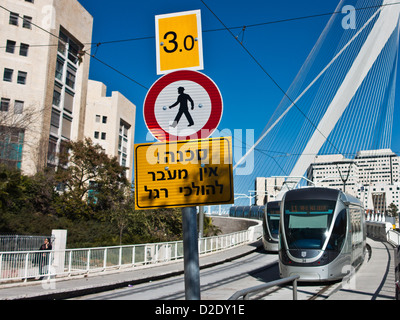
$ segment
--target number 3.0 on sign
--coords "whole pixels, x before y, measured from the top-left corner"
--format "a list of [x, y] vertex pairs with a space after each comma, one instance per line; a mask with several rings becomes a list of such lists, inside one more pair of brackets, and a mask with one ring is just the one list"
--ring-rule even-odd
[[200, 10], [182, 12], [155, 16], [156, 28], [156, 40], [157, 62], [157, 74], [162, 74], [180, 69], [199, 70], [203, 70], [202, 38]]

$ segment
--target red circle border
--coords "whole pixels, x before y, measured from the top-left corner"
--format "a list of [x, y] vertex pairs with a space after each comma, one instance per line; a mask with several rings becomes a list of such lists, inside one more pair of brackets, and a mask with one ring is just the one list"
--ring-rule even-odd
[[[221, 93], [215, 83], [207, 76], [197, 71], [185, 70], [179, 70], [166, 74], [156, 81], [149, 90], [145, 98], [144, 105], [143, 114], [146, 125], [153, 136], [160, 141], [174, 141], [196, 139], [205, 138], [209, 137], [216, 128], [217, 128], [222, 117], [223, 105]], [[158, 123], [155, 116], [155, 103], [158, 96], [163, 89], [168, 85], [174, 82], [184, 80], [195, 82], [204, 88], [207, 92], [211, 101], [211, 112], [210, 117], [205, 125], [195, 133], [189, 136], [176, 136], [169, 133], [162, 129]], [[204, 133], [208, 136], [201, 136], [201, 133]]]

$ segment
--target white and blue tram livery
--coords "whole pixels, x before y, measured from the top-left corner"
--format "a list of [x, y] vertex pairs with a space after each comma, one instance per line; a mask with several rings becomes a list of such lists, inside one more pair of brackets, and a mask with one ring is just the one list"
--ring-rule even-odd
[[280, 201], [272, 201], [274, 202], [269, 202], [264, 206], [233, 206], [230, 208], [229, 215], [230, 217], [245, 218], [258, 220], [262, 220], [263, 233], [262, 240], [263, 246], [266, 251], [273, 252], [278, 252], [278, 242], [280, 211]]
[[363, 262], [365, 254], [366, 239], [365, 218], [363, 206], [358, 199], [339, 190], [326, 188], [303, 188], [288, 191], [284, 196], [281, 205], [281, 214], [279, 234], [279, 268], [281, 277], [287, 277], [293, 275], [300, 275], [300, 281], [325, 281], [338, 280], [346, 276], [351, 268], [357, 268]]
[[263, 235], [262, 239], [264, 250], [272, 252], [278, 252], [279, 223], [280, 219], [280, 201], [272, 201], [267, 203], [264, 215], [263, 216]]

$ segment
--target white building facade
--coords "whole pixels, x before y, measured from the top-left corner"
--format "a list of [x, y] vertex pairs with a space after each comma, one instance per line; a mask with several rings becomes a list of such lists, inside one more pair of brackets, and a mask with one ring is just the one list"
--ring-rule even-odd
[[255, 184], [255, 197], [254, 204], [260, 206], [264, 205], [268, 202], [277, 200], [279, 194], [285, 181], [285, 177], [267, 177], [269, 178], [261, 177], [257, 177]]
[[91, 43], [93, 18], [77, 1], [71, 0], [4, 0], [0, 12], [2, 43], [0, 51], [0, 71], [2, 76], [0, 89], [1, 107], [0, 116], [2, 136], [0, 157], [2, 162], [21, 169], [25, 174], [32, 174], [46, 166], [56, 165], [56, 153], [62, 149], [63, 141], [82, 139], [89, 69], [90, 56], [83, 53], [86, 44]]
[[[356, 155], [354, 159], [349, 159], [340, 154], [315, 156], [314, 161], [308, 168], [306, 177], [309, 181], [309, 185], [339, 189], [356, 197], [363, 202], [365, 209], [373, 213], [384, 213], [392, 203], [400, 209], [400, 157], [395, 153], [389, 149], [381, 149], [377, 150], [371, 150], [359, 151]], [[263, 205], [270, 201], [275, 201], [286, 179], [279, 177], [257, 177], [255, 183], [255, 199], [254, 204], [259, 205]]]
[[352, 159], [348, 159], [341, 155], [322, 155], [320, 156], [316, 156], [313, 163], [309, 166], [307, 173], [307, 179], [308, 179], [318, 186], [330, 187], [344, 191], [350, 194], [356, 195], [359, 181], [358, 176], [358, 168], [357, 163]]
[[96, 144], [100, 144], [108, 155], [117, 157], [120, 164], [128, 168], [126, 172], [128, 180], [132, 178], [133, 155], [136, 106], [127, 99], [121, 93], [113, 91], [111, 96], [106, 96], [106, 86], [102, 83], [97, 81], [89, 80], [88, 85], [88, 90], [86, 112], [86, 116], [84, 128], [84, 133], [85, 137], [89, 137]]
[[77, 0], [3, 0], [0, 10], [1, 43], [0, 48], [0, 96], [1, 101], [0, 112], [0, 162], [22, 170], [26, 175], [32, 175], [46, 167], [55, 167], [58, 162], [57, 154], [65, 150], [65, 142], [81, 140], [87, 136], [102, 146], [108, 155], [118, 157], [120, 164], [128, 167], [127, 178], [131, 178], [133, 162], [133, 150], [135, 119], [135, 106], [118, 92], [113, 92], [111, 97], [105, 97], [103, 84], [89, 81], [90, 50], [92, 39], [93, 18]]
[[378, 150], [367, 150], [358, 152], [354, 159], [347, 159], [341, 155], [327, 155], [317, 156], [314, 163], [309, 166], [307, 173], [308, 179], [312, 181], [318, 186], [328, 187], [340, 189], [353, 195], [360, 199], [363, 203], [366, 209], [381, 213], [386, 211], [389, 205], [393, 203], [400, 209], [399, 193], [400, 191], [400, 178], [399, 169], [400, 157], [389, 149], [380, 149]]

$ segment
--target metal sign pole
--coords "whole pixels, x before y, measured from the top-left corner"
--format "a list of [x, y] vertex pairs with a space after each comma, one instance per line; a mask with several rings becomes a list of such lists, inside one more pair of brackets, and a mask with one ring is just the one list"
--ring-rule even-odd
[[199, 206], [199, 238], [203, 238], [204, 230], [204, 208], [203, 206]]
[[184, 254], [184, 268], [185, 290], [185, 296], [186, 300], [200, 300], [200, 284], [199, 263], [198, 240], [197, 234], [197, 230], [196, 207], [186, 207], [182, 209], [183, 240]]

